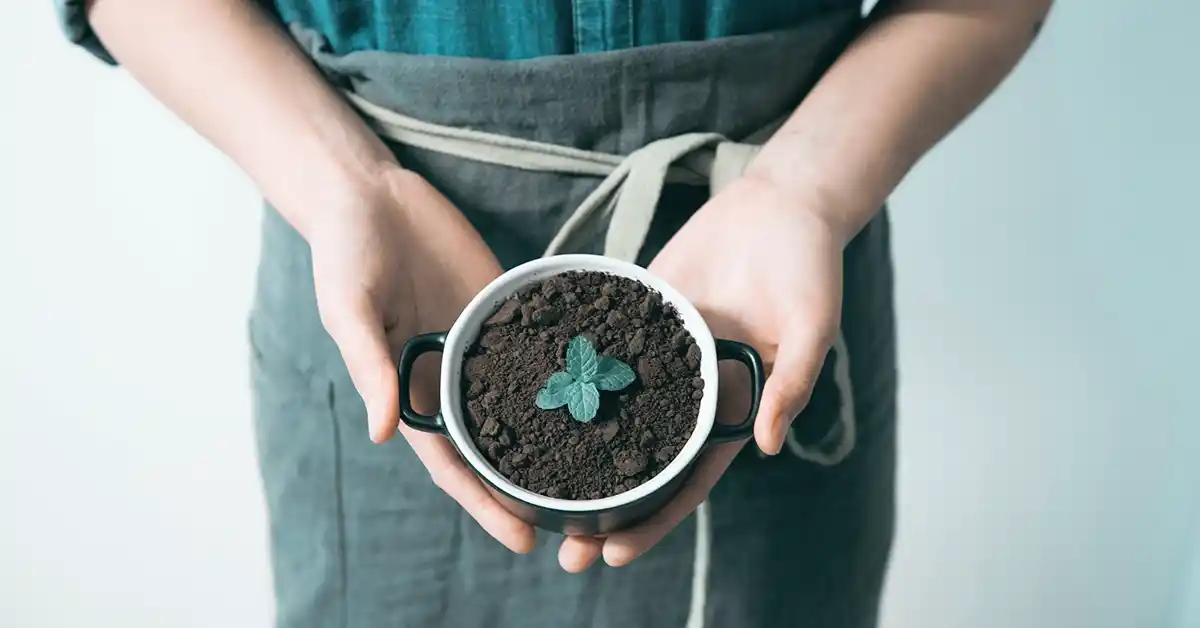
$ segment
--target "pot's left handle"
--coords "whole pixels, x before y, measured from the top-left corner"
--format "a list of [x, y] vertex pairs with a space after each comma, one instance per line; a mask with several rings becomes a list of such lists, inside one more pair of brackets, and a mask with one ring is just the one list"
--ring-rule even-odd
[[401, 418], [411, 428], [430, 433], [445, 434], [445, 426], [441, 414], [425, 415], [418, 413], [412, 406], [410, 392], [414, 365], [418, 358], [425, 353], [444, 350], [447, 336], [446, 332], [420, 334], [409, 339], [403, 347], [398, 368], [399, 378], [399, 393], [401, 405]]

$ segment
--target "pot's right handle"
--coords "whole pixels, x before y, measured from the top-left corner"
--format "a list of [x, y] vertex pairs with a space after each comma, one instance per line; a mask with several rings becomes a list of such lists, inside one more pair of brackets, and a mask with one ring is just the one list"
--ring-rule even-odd
[[409, 339], [403, 347], [398, 368], [399, 378], [399, 393], [401, 405], [401, 417], [408, 426], [421, 431], [445, 435], [445, 425], [441, 414], [427, 415], [420, 414], [412, 406], [410, 392], [414, 366], [417, 359], [425, 353], [444, 350], [447, 335], [446, 331], [418, 335]]
[[716, 351], [718, 360], [736, 359], [748, 368], [751, 380], [751, 401], [747, 417], [739, 424], [734, 425], [714, 423], [707, 442], [712, 444], [738, 441], [752, 437], [754, 432], [754, 420], [760, 404], [765, 380], [765, 372], [762, 359], [758, 352], [748, 344], [730, 340], [716, 339]]

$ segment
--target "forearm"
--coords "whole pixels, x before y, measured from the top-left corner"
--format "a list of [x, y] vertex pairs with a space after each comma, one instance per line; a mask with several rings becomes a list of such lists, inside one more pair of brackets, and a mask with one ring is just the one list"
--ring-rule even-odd
[[847, 49], [782, 128], [766, 143], [747, 173], [767, 179], [797, 197], [822, 199], [818, 204], [848, 238], [861, 229], [916, 161], [970, 112], [999, 84], [1031, 44], [1052, 0], [882, 0], [865, 32]]
[[379, 169], [395, 164], [389, 151], [276, 25], [249, 0], [193, 0], [186, 2], [163, 2], [159, 0], [95, 0], [88, 13], [94, 29], [115, 58], [162, 102], [234, 160], [255, 181], [267, 198], [303, 233], [325, 211], [334, 211], [363, 186], [368, 186]]

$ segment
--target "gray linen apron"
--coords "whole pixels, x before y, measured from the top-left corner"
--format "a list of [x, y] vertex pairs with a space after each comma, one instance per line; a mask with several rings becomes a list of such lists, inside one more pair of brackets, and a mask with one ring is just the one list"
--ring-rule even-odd
[[[891, 282], [886, 215], [881, 212], [846, 249], [843, 330], [785, 450], [792, 453], [766, 459], [749, 445], [716, 487], [706, 505], [638, 561], [619, 570], [597, 565], [581, 575], [566, 575], [556, 563], [559, 539], [543, 532], [532, 555], [513, 555], [485, 534], [454, 502], [438, 490], [402, 438], [381, 446], [367, 440], [363, 407], [317, 314], [308, 246], [276, 212], [266, 209], [258, 286], [250, 327], [259, 458], [269, 508], [278, 626], [541, 627], [669, 627], [674, 626], [860, 628], [874, 625], [893, 532], [895, 385]], [[753, 148], [723, 139], [756, 137], [793, 109], [828, 61], [857, 26], [858, 14], [838, 11], [791, 31], [584, 55], [501, 61], [361, 52], [334, 57], [311, 31], [292, 29], [302, 46], [393, 143], [400, 162], [425, 176], [464, 212], [506, 268], [553, 250], [604, 252], [648, 262], [710, 194], [703, 182], [719, 189], [731, 163], [743, 163]], [[657, 203], [637, 203], [645, 191], [666, 179]], [[662, 147], [684, 147], [674, 167]]]

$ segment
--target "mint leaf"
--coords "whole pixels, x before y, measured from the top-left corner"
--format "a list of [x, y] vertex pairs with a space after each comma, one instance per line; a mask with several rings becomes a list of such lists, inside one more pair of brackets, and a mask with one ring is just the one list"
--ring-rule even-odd
[[610, 356], [599, 356], [596, 372], [591, 381], [599, 390], [612, 391], [618, 391], [632, 384], [637, 377], [630, 366]]
[[599, 356], [590, 341], [581, 335], [571, 339], [566, 351], [566, 371], [553, 374], [538, 392], [535, 401], [538, 407], [545, 410], [552, 410], [566, 405], [573, 419], [583, 422], [591, 422], [600, 408], [600, 390], [614, 391], [623, 389], [635, 381], [636, 375], [630, 366], [610, 356]]
[[583, 422], [590, 422], [595, 416], [599, 408], [600, 399], [598, 390], [593, 384], [585, 382], [577, 382], [569, 388], [568, 401], [568, 408], [574, 419]]
[[567, 372], [579, 381], [585, 382], [590, 381], [596, 372], [597, 364], [597, 355], [595, 349], [583, 335], [574, 337], [570, 342], [566, 352]]
[[535, 402], [538, 407], [545, 410], [549, 410], [561, 407], [568, 403], [568, 391], [575, 383], [575, 379], [567, 372], [556, 372], [551, 376], [543, 387], [538, 391]]

